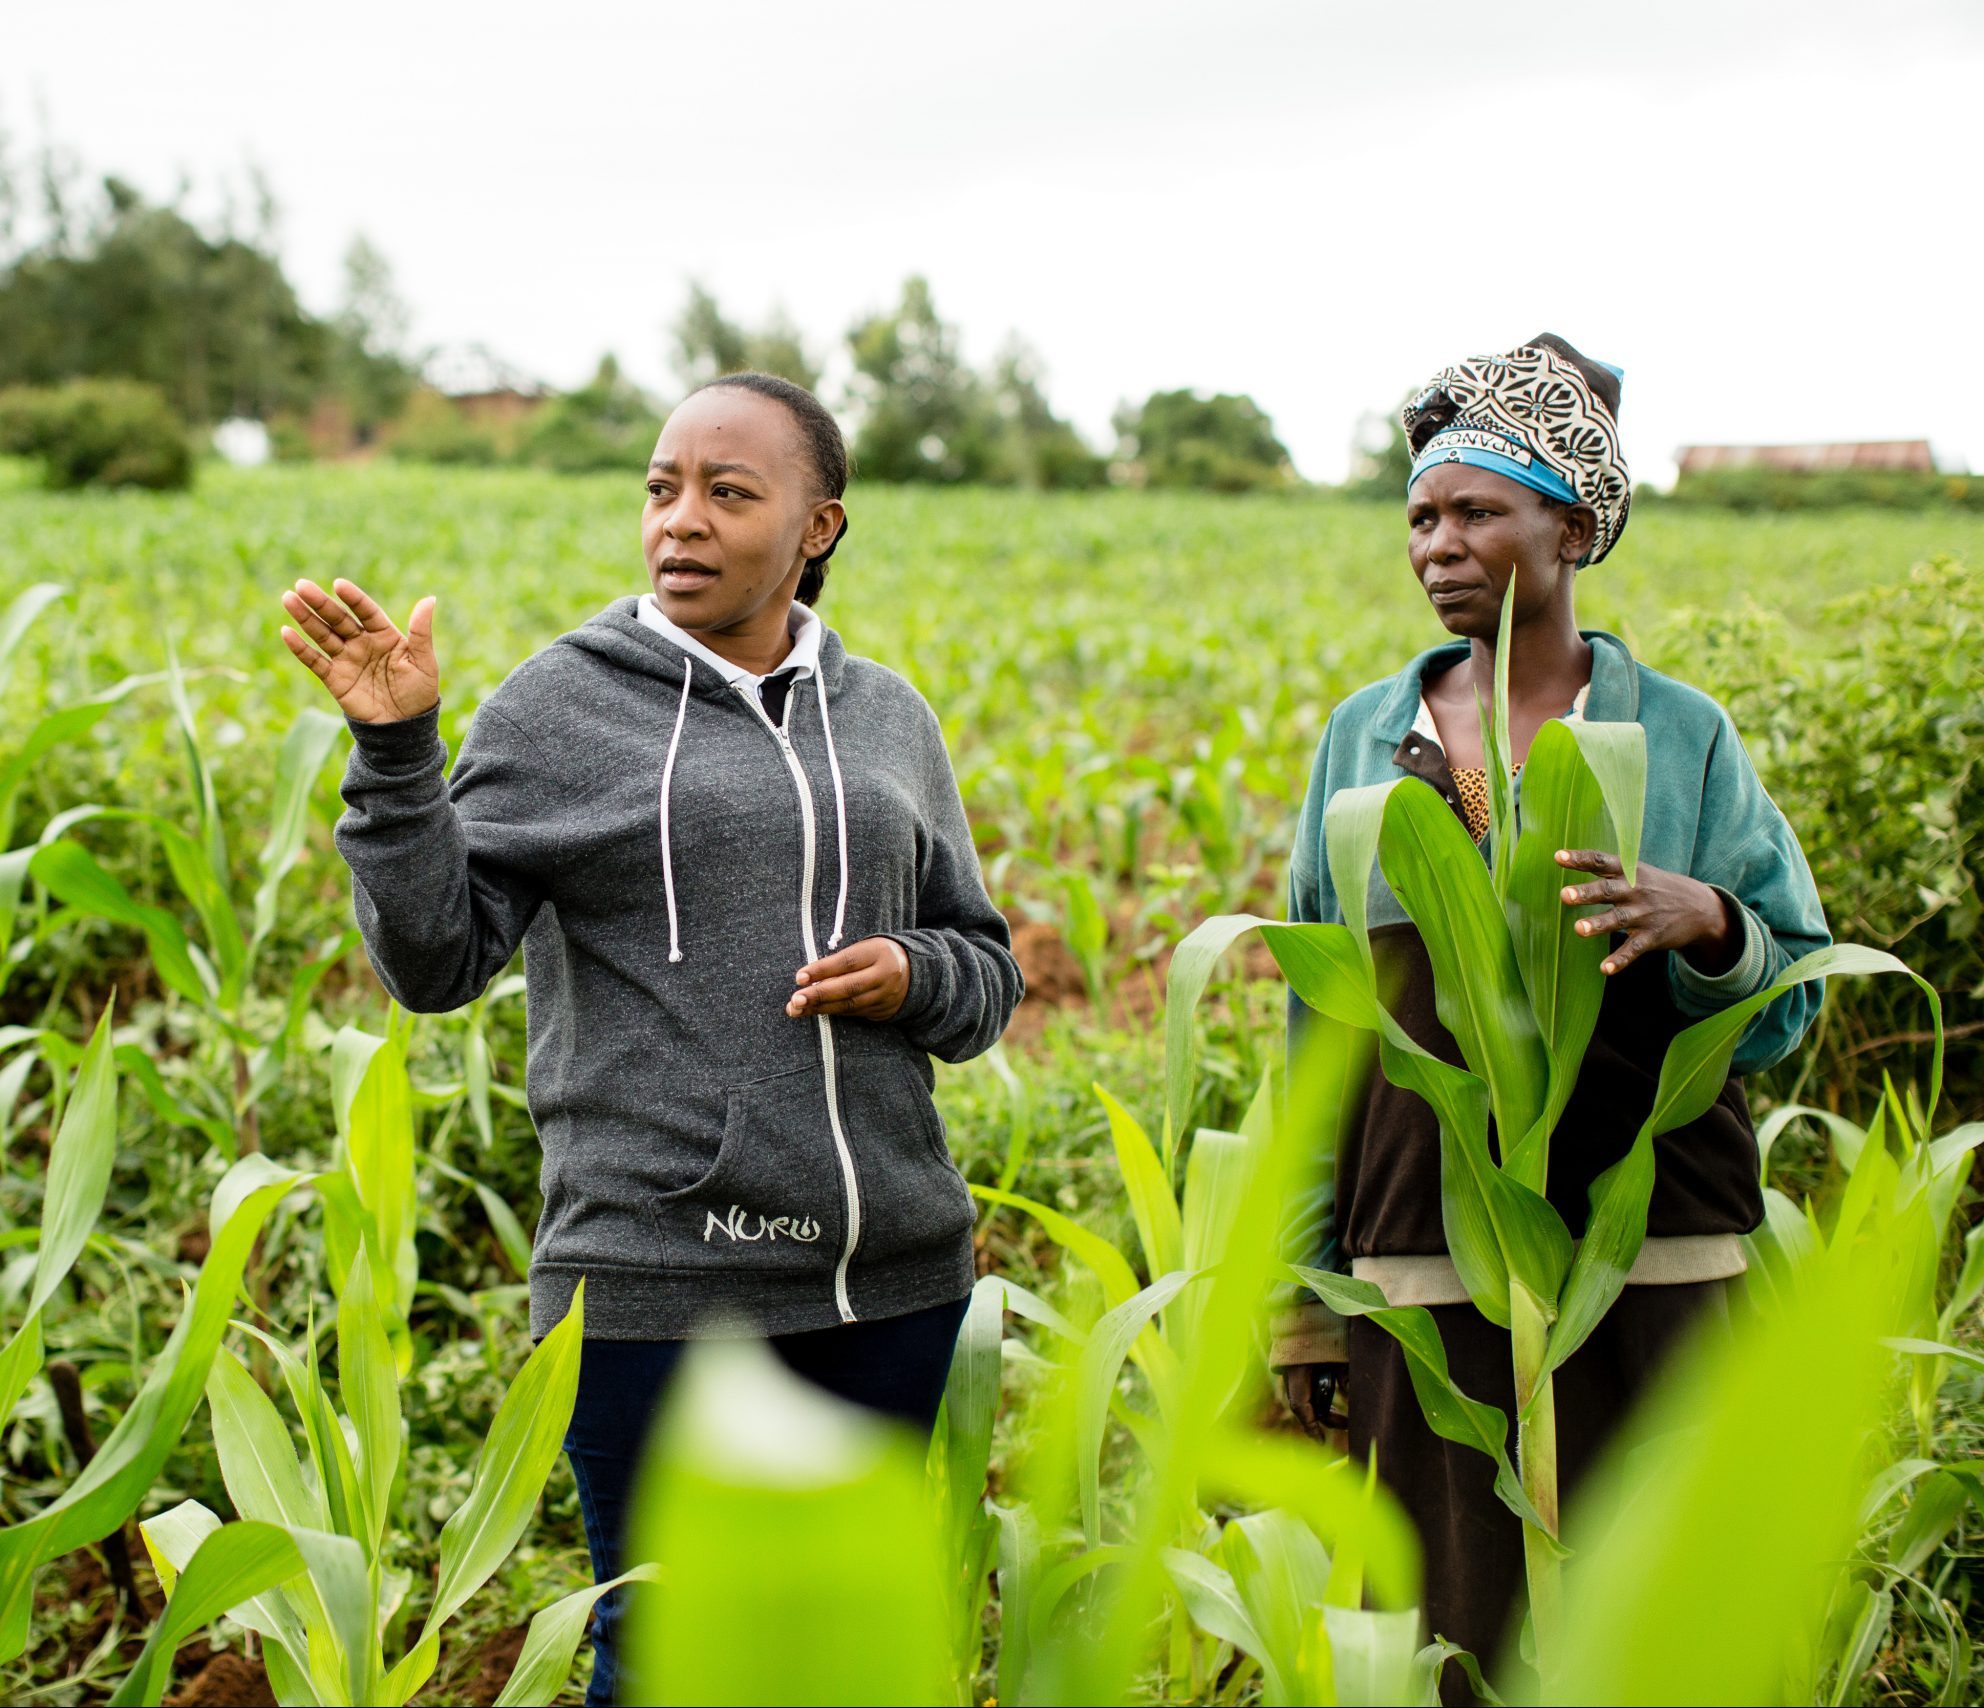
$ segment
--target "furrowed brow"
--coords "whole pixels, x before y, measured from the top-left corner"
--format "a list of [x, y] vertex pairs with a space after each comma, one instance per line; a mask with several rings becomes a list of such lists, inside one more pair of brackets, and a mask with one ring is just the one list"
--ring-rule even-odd
[[750, 465], [740, 462], [705, 462], [701, 467], [701, 472], [705, 478], [713, 478], [728, 474], [740, 474], [749, 478], [762, 481], [766, 478], [762, 473]]

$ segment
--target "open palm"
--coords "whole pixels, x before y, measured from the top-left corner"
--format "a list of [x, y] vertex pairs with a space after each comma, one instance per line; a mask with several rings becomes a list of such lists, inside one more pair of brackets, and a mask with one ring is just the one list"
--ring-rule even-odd
[[431, 636], [435, 599], [427, 596], [415, 605], [404, 634], [392, 624], [381, 607], [352, 581], [337, 579], [330, 594], [306, 578], [281, 596], [284, 609], [302, 631], [284, 626], [281, 636], [295, 656], [321, 680], [348, 718], [358, 722], [385, 723], [414, 717], [438, 704], [438, 665]]

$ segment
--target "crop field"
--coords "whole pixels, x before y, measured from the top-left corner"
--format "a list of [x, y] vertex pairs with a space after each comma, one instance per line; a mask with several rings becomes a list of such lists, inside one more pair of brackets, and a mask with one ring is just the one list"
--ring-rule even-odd
[[[619, 594], [642, 590], [636, 480], [391, 466], [210, 471], [190, 496], [52, 496], [0, 462], [0, 1638], [0, 1698], [10, 1702], [191, 1701], [577, 1701], [590, 1580], [574, 1489], [550, 1424], [576, 1370], [576, 1322], [531, 1350], [523, 1301], [538, 1157], [524, 1103], [521, 978], [449, 1017], [394, 1014], [363, 960], [330, 833], [347, 739], [277, 638], [276, 594], [300, 576], [354, 578], [399, 617], [432, 592], [449, 743], [512, 665]], [[858, 487], [820, 610], [851, 646], [914, 680], [942, 718], [993, 896], [1011, 918], [1030, 993], [1001, 1048], [938, 1079], [953, 1152], [980, 1197], [980, 1283], [929, 1468], [888, 1442], [833, 1490], [848, 1557], [798, 1587], [821, 1647], [869, 1699], [1028, 1700], [1355, 1701], [1423, 1694], [1412, 1547], [1383, 1491], [1274, 1422], [1250, 1324], [1273, 1241], [1249, 1237], [1300, 1163], [1262, 1085], [1286, 1088], [1282, 970], [1308, 996], [1289, 938], [1186, 939], [1215, 915], [1279, 915], [1293, 820], [1330, 707], [1443, 637], [1405, 565], [1399, 509], [1322, 496], [1253, 499]], [[1984, 1241], [1970, 1167], [1984, 1056], [1984, 584], [1984, 514], [1855, 510], [1746, 516], [1653, 503], [1580, 587], [1580, 618], [1729, 705], [1767, 784], [1803, 838], [1837, 939], [1890, 953], [1927, 981], [1841, 975], [1801, 1053], [1752, 1086], [1775, 1189], [1735, 1349], [1676, 1388], [1700, 1439], [1649, 1447], [1666, 1518], [1627, 1503], [1564, 1589], [1580, 1635], [1546, 1657], [1544, 1694], [1565, 1700], [1698, 1687], [1676, 1655], [1708, 1655], [1737, 1700], [1968, 1701], [1983, 1618]], [[671, 1637], [770, 1592], [732, 1526], [785, 1521], [761, 1484], [725, 1492], [716, 1388], [698, 1389], [674, 1446], [685, 1495], [652, 1533], [665, 1568], [695, 1499], [702, 1572], [669, 1574], [650, 1667], [680, 1699], [784, 1690], [774, 1654], [718, 1679]], [[1830, 1575], [1768, 1597], [1772, 1559], [1801, 1548]], [[1727, 1626], [1660, 1632], [1710, 1590]], [[239, 1471], [249, 1450], [289, 1466], [251, 1497]]]

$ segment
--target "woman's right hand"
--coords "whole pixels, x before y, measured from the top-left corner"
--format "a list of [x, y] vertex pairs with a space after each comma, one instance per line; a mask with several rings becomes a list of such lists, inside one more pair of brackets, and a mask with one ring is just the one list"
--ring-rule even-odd
[[438, 665], [431, 637], [435, 598], [426, 596], [414, 606], [404, 635], [390, 621], [381, 607], [360, 588], [344, 578], [333, 582], [334, 597], [306, 578], [281, 596], [284, 609], [303, 631], [284, 626], [281, 636], [294, 655], [321, 680], [348, 718], [363, 723], [388, 723], [415, 717], [438, 704]]

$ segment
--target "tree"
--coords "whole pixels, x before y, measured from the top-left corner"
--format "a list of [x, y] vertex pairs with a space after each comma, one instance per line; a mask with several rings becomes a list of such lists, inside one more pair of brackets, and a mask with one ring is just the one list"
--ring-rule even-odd
[[780, 311], [758, 330], [747, 330], [726, 318], [713, 295], [698, 282], [691, 282], [687, 301], [672, 329], [675, 352], [672, 365], [686, 389], [694, 389], [728, 373], [756, 371], [777, 375], [813, 391], [819, 385], [820, 371], [807, 352], [801, 336]]
[[938, 318], [927, 281], [917, 275], [906, 281], [896, 311], [872, 316], [849, 330], [848, 341], [855, 371], [851, 394], [861, 418], [855, 441], [855, 462], [863, 477], [881, 480], [942, 482], [981, 481], [998, 478], [1001, 423], [988, 390], [960, 357], [957, 330]]
[[653, 399], [625, 377], [614, 355], [603, 355], [591, 382], [555, 400], [535, 416], [520, 451], [521, 459], [565, 472], [617, 470], [630, 474], [645, 467], [659, 431], [661, 414]]
[[1223, 492], [1243, 492], [1292, 484], [1296, 479], [1289, 454], [1276, 435], [1270, 417], [1248, 395], [1218, 393], [1207, 398], [1187, 389], [1153, 393], [1138, 409], [1121, 408], [1113, 421], [1121, 438], [1119, 455], [1130, 465], [1135, 483], [1154, 487], [1191, 487]]
[[358, 440], [367, 442], [381, 425], [397, 417], [406, 406], [416, 383], [416, 370], [404, 351], [411, 317], [398, 294], [389, 263], [362, 233], [353, 238], [344, 255], [344, 301], [331, 323], [332, 336], [326, 362], [328, 386], [347, 407]]
[[1044, 372], [1037, 355], [1015, 339], [1002, 351], [995, 368], [991, 387], [994, 406], [1002, 426], [997, 478], [1033, 488], [1089, 488], [1105, 483], [1108, 463], [1085, 443], [1072, 425], [1054, 414], [1043, 391]]
[[1408, 486], [1413, 461], [1398, 409], [1386, 415], [1371, 411], [1361, 418], [1355, 435], [1349, 476], [1343, 491], [1352, 496], [1390, 502], [1402, 501]]

